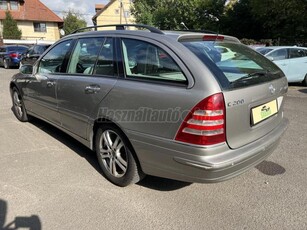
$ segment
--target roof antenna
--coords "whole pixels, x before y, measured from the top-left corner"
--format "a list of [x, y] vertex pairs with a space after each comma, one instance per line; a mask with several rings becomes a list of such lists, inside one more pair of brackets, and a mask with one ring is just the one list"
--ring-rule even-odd
[[181, 25], [187, 30], [189, 30], [187, 26], [186, 26], [184, 22], [181, 22], [180, 25]]

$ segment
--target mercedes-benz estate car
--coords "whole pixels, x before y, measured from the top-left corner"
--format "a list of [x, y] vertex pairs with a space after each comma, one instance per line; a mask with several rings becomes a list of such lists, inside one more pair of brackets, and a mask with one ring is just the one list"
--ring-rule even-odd
[[260, 48], [256, 50], [274, 62], [285, 74], [289, 83], [301, 83], [307, 87], [307, 48], [303, 47], [291, 46], [269, 46]]
[[[275, 64], [255, 51], [241, 44], [238, 39], [230, 36], [195, 32], [162, 31], [146, 25], [132, 25], [142, 30], [127, 30], [128, 25], [118, 25], [115, 30], [79, 32], [66, 36], [49, 48], [38, 60], [34, 66], [26, 65], [22, 66], [19, 73], [13, 76], [10, 86], [13, 104], [13, 112], [19, 121], [26, 121], [33, 116], [48, 122], [76, 139], [95, 152], [103, 173], [108, 180], [117, 185], [122, 186], [138, 182], [146, 175], [150, 175], [190, 182], [217, 182], [226, 180], [238, 175], [263, 161], [273, 152], [286, 128], [288, 122], [283, 113], [285, 97], [288, 88], [287, 79], [283, 73]], [[235, 54], [227, 60], [222, 60], [221, 47], [228, 49]]]

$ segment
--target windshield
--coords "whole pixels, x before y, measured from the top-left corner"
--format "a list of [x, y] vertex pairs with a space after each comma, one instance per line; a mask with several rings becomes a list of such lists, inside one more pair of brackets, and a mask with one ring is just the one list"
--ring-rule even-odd
[[[189, 49], [212, 71], [219, 81], [223, 88], [233, 88], [256, 84], [273, 80], [284, 76], [281, 71], [275, 64], [254, 50], [239, 43], [206, 41], [190, 41], [182, 43]], [[227, 80], [225, 82], [225, 76]]]
[[260, 48], [256, 49], [256, 51], [262, 54], [263, 55], [264, 55], [273, 50], [272, 48]]

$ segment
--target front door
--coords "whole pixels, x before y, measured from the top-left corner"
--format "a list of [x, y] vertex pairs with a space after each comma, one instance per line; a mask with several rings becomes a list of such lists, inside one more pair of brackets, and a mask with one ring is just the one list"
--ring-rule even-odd
[[32, 112], [45, 119], [54, 123], [58, 124], [60, 123], [57, 105], [57, 97], [56, 93], [57, 87], [57, 82], [58, 78], [62, 73], [64, 65], [65, 59], [72, 45], [72, 40], [68, 40], [61, 43], [57, 45], [52, 49], [40, 60], [34, 73], [32, 78], [30, 78], [25, 91], [25, 101], [27, 109]]
[[114, 53], [113, 38], [83, 38], [78, 40], [72, 53], [67, 69], [67, 73], [58, 77], [57, 84], [57, 91], [58, 105], [62, 127], [81, 137], [86, 139], [88, 133], [89, 121], [98, 117], [99, 106], [107, 94], [108, 94], [115, 84], [117, 80], [117, 68], [114, 61]]

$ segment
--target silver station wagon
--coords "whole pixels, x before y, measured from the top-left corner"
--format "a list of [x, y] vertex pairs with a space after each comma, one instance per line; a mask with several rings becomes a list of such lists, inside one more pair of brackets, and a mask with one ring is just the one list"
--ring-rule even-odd
[[[161, 31], [147, 25], [130, 25], [96, 28], [96, 31], [77, 32], [63, 38], [48, 49], [38, 60], [34, 66], [24, 65], [12, 79], [10, 86], [13, 104], [13, 111], [19, 121], [26, 121], [33, 116], [50, 123], [70, 135], [95, 152], [104, 175], [108, 180], [117, 185], [124, 186], [140, 181], [145, 175], [150, 175], [190, 182], [219, 182], [236, 176], [266, 159], [276, 147], [289, 122], [283, 116], [284, 99], [288, 88], [287, 80], [281, 70], [267, 58], [242, 44], [234, 37], [217, 34], [198, 32]], [[129, 30], [133, 26], [138, 29]]]

